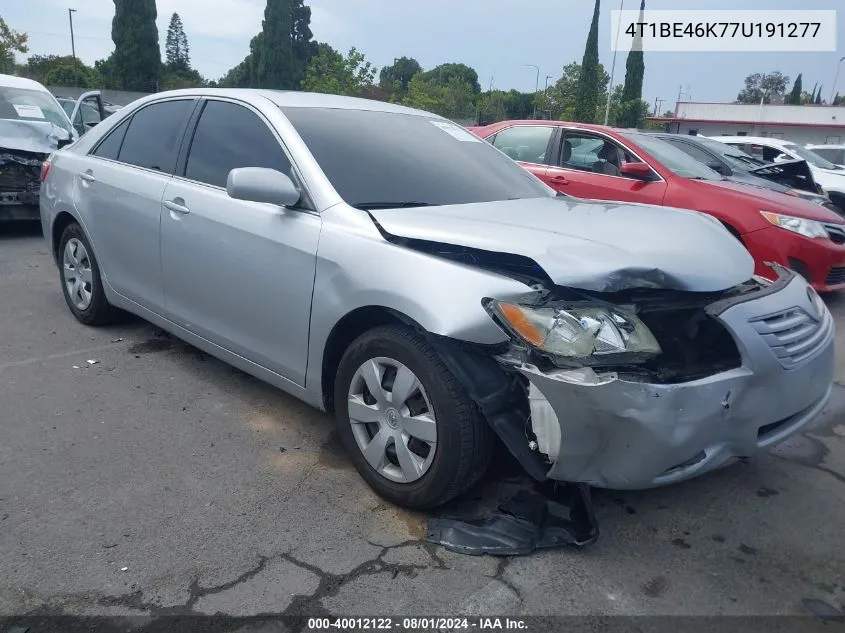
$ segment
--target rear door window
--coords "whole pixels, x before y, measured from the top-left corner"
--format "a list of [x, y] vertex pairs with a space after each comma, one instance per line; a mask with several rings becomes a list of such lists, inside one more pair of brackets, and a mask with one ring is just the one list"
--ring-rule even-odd
[[225, 189], [229, 173], [232, 169], [246, 167], [260, 167], [273, 169], [290, 176], [291, 164], [279, 142], [266, 123], [256, 114], [246, 107], [230, 102], [210, 100], [205, 105], [195, 131], [187, 160], [185, 174], [186, 178]]
[[547, 164], [547, 153], [550, 140], [554, 131], [554, 127], [548, 126], [519, 125], [499, 131], [491, 143], [512, 159], [523, 162], [539, 164]]
[[121, 162], [166, 173], [173, 173], [175, 167], [181, 139], [185, 126], [194, 106], [194, 100], [182, 99], [155, 103], [144, 107], [134, 114], [125, 135], [118, 159]]
[[121, 123], [106, 136], [99, 144], [91, 154], [102, 158], [106, 158], [112, 160], [117, 160], [119, 155], [122, 143], [127, 130], [130, 120], [129, 118]]

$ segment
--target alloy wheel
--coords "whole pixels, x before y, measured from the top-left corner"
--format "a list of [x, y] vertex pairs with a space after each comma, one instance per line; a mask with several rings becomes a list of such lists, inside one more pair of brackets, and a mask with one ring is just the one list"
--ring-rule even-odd
[[81, 311], [86, 310], [91, 304], [93, 293], [93, 275], [90, 257], [84, 244], [78, 238], [71, 238], [66, 243], [63, 255], [63, 276], [68, 295], [74, 306]]

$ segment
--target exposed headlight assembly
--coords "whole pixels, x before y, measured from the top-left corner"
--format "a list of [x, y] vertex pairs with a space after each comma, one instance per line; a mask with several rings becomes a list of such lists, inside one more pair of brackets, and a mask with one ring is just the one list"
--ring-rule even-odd
[[822, 224], [816, 221], [792, 216], [779, 214], [767, 211], [761, 210], [760, 213], [767, 221], [774, 225], [809, 238], [828, 238], [827, 232]]
[[520, 340], [538, 350], [571, 362], [586, 365], [595, 365], [612, 361], [611, 356], [622, 354], [639, 354], [649, 357], [661, 353], [660, 345], [646, 325], [632, 311], [614, 306], [584, 305], [560, 307], [552, 306], [531, 306], [494, 300], [487, 303], [487, 309]]

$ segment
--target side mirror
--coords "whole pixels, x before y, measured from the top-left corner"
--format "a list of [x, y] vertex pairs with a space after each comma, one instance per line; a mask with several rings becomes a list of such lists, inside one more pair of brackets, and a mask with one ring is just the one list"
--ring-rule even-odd
[[724, 176], [728, 175], [727, 170], [725, 165], [721, 163], [716, 161], [706, 163], [706, 166], [720, 174]]
[[301, 195], [291, 179], [286, 175], [273, 169], [254, 167], [245, 167], [231, 170], [227, 179], [227, 192], [230, 198], [254, 202], [267, 203], [287, 207], [293, 206], [300, 201]]
[[620, 167], [620, 173], [624, 176], [644, 180], [650, 180], [651, 176], [651, 170], [646, 163], [638, 162], [629, 162], [627, 163], [623, 163]]

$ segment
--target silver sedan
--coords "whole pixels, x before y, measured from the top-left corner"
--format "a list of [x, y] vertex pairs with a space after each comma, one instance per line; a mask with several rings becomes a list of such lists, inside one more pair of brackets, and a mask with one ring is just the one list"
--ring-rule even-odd
[[824, 304], [802, 279], [783, 269], [774, 284], [753, 278], [753, 259], [719, 223], [705, 215], [673, 209], [562, 198], [499, 151], [462, 128], [435, 115], [380, 102], [294, 92], [201, 89], [159, 93], [129, 105], [47, 160], [42, 171], [41, 214], [45, 236], [58, 265], [62, 290], [72, 315], [91, 327], [109, 322], [119, 309], [134, 313], [196, 346], [336, 416], [340, 436], [359, 474], [383, 497], [408, 507], [435, 507], [472, 487], [490, 464], [493, 441], [501, 440], [532, 476], [617, 488], [642, 488], [680, 481], [734, 461], [793, 434], [817, 415], [829, 397], [833, 374], [833, 322]]

